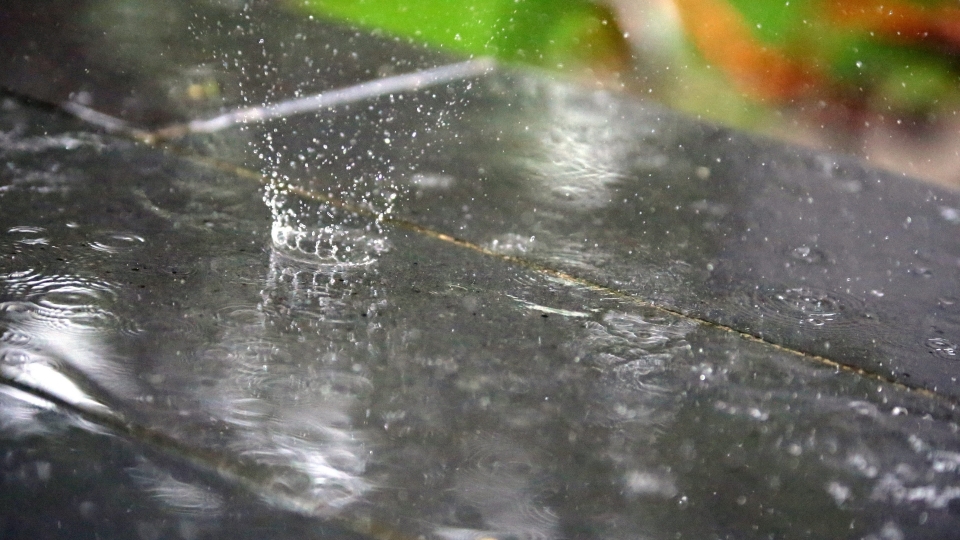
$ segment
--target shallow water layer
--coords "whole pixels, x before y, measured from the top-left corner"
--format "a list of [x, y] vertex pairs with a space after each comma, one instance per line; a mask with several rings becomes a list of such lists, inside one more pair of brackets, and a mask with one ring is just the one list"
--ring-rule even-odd
[[[7, 144], [0, 204], [17, 212], [3, 212], [2, 338], [3, 438], [6, 449], [4, 528], [16, 537], [30, 534], [169, 537], [225, 537], [255, 518], [278, 537], [349, 535], [454, 538], [817, 537], [942, 537], [956, 531], [960, 442], [950, 403], [646, 305], [631, 296], [512, 262], [395, 224], [381, 232], [390, 246], [370, 265], [341, 267], [305, 262], [274, 248], [259, 183], [100, 135], [95, 149]], [[4, 130], [31, 129], [67, 134], [81, 127], [7, 100]], [[49, 518], [68, 524], [58, 532], [47, 530]]]
[[[0, 97], [0, 470], [0, 534], [11, 537], [144, 538], [951, 538], [960, 530], [960, 440], [956, 415], [957, 272], [956, 197], [831, 157], [814, 156], [690, 121], [650, 105], [502, 69], [303, 114], [186, 135], [163, 147], [146, 145], [90, 111], [108, 112], [144, 129], [154, 119], [210, 118], [218, 109], [174, 91], [183, 83], [243, 79], [243, 91], [225, 85], [220, 104], [229, 109], [389, 75], [388, 51], [395, 51], [394, 68], [435, 66], [441, 59], [391, 41], [293, 19], [280, 13], [200, 4], [161, 10], [79, 2], [94, 15], [64, 34], [88, 45], [85, 63], [124, 66], [126, 78], [71, 74], [62, 83], [88, 93], [80, 120], [20, 96]], [[115, 47], [139, 38], [148, 43], [204, 43], [208, 46], [138, 60], [136, 50]], [[148, 35], [93, 30], [117, 17], [161, 21]], [[346, 60], [305, 36], [321, 36], [359, 52]], [[59, 88], [19, 86], [8, 69], [8, 85], [51, 100]], [[316, 30], [277, 44], [257, 41], [292, 28]], [[16, 55], [14, 64], [29, 73], [38, 60]], [[220, 69], [203, 55], [235, 59]], [[330, 56], [319, 70], [308, 51]]]

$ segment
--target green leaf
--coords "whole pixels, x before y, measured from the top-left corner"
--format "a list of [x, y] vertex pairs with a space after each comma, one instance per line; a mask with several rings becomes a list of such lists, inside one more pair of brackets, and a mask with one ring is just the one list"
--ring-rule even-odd
[[479, 56], [493, 56], [503, 60], [524, 62], [554, 68], [577, 64], [620, 59], [626, 54], [627, 45], [608, 9], [586, 0], [311, 0], [295, 3], [297, 8], [314, 15], [375, 29], [455, 53]]

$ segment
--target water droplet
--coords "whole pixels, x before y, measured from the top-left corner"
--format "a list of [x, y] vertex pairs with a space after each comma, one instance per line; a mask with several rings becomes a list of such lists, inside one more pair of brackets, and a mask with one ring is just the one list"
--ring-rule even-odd
[[953, 224], [960, 225], [960, 210], [951, 207], [941, 206], [940, 209], [940, 214], [943, 219]]
[[793, 259], [810, 264], [822, 264], [830, 262], [831, 259], [828, 254], [818, 248], [806, 246], [800, 246], [793, 249], [789, 252], [789, 256]]

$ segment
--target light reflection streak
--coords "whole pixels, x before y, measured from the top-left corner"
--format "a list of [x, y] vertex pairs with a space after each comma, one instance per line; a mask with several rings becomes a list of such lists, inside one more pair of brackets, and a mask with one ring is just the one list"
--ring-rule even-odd
[[570, 106], [570, 96], [561, 95], [570, 90], [562, 89], [551, 90], [561, 94], [547, 99], [549, 124], [535, 127], [543, 133], [536, 138], [534, 154], [525, 160], [524, 166], [533, 173], [533, 179], [542, 190], [553, 195], [549, 203], [565, 209], [580, 212], [590, 212], [603, 207], [611, 202], [611, 187], [626, 177], [623, 167], [629, 148], [616, 142], [622, 140], [606, 117], [576, 106]]
[[[245, 459], [289, 471], [274, 480], [276, 488], [313, 501], [314, 512], [324, 516], [334, 516], [360, 499], [374, 487], [364, 476], [370, 441], [368, 435], [354, 425], [354, 414], [372, 388], [370, 381], [360, 373], [339, 367], [337, 348], [348, 345], [347, 340], [338, 344], [338, 335], [348, 340], [353, 334], [343, 320], [344, 296], [349, 297], [351, 289], [320, 269], [297, 268], [297, 263], [273, 252], [260, 307], [235, 307], [219, 316], [225, 328], [221, 337], [203, 356], [205, 361], [221, 364], [222, 374], [212, 387], [204, 389], [203, 402], [207, 412], [231, 427], [226, 443], [231, 452]], [[317, 350], [314, 342], [305, 338], [314, 332], [331, 340], [332, 355]]]
[[178, 514], [208, 518], [212, 518], [217, 516], [223, 504], [221, 497], [214, 492], [204, 487], [176, 479], [169, 473], [142, 459], [139, 464], [126, 470], [131, 478], [156, 500]]
[[111, 352], [105, 342], [107, 331], [90, 324], [100, 322], [101, 317], [111, 319], [111, 314], [93, 305], [71, 303], [70, 300], [86, 300], [84, 293], [71, 298], [67, 295], [57, 296], [55, 300], [38, 299], [39, 303], [29, 302], [0, 302], [0, 327], [4, 332], [4, 339], [0, 340], [0, 374], [6, 378], [57, 396], [77, 407], [86, 409], [107, 407], [101, 401], [112, 396], [133, 399], [140, 393], [128, 370]]
[[[361, 477], [365, 464], [365, 438], [350, 425], [351, 411], [356, 405], [356, 396], [365, 394], [370, 384], [359, 375], [328, 370], [309, 370], [318, 376], [304, 387], [298, 366], [281, 347], [272, 345], [268, 320], [260, 310], [240, 310], [240, 321], [229, 321], [221, 342], [214, 344], [203, 362], [221, 362], [226, 374], [212, 390], [201, 385], [168, 389], [163, 381], [183, 381], [182, 365], [176, 361], [169, 376], [157, 365], [145, 381], [156, 380], [151, 389], [138, 383], [139, 363], [116, 357], [108, 343], [124, 325], [105, 305], [117, 300], [111, 285], [83, 287], [89, 281], [73, 276], [44, 276], [31, 271], [8, 274], [2, 296], [36, 300], [0, 302], [0, 376], [2, 393], [24, 406], [4, 407], [0, 428], [17, 435], [46, 431], [36, 413], [51, 408], [82, 413], [77, 420], [94, 431], [114, 430], [167, 451], [247, 487], [271, 504], [310, 515], [330, 517], [371, 488]], [[224, 449], [206, 448], [166, 433], [183, 431], [163, 422], [163, 408], [152, 405], [154, 397], [175, 396], [182, 399], [194, 391], [205, 410], [189, 411], [205, 422], [224, 422], [232, 428]], [[219, 505], [214, 496], [152, 469], [139, 467], [129, 473], [148, 493], [179, 513], [206, 513]], [[160, 425], [150, 428], [132, 421], [126, 414], [159, 414]], [[318, 294], [311, 299], [330, 299], [330, 295]]]
[[413, 91], [431, 86], [458, 81], [485, 74], [494, 69], [496, 63], [490, 58], [479, 58], [466, 61], [368, 81], [347, 87], [329, 90], [313, 95], [285, 100], [274, 104], [236, 109], [212, 118], [192, 121], [186, 124], [177, 124], [151, 132], [132, 127], [129, 123], [76, 102], [63, 102], [60, 107], [82, 120], [111, 132], [126, 133], [136, 138], [150, 142], [180, 138], [190, 133], [214, 133], [241, 124], [294, 116], [390, 94]]

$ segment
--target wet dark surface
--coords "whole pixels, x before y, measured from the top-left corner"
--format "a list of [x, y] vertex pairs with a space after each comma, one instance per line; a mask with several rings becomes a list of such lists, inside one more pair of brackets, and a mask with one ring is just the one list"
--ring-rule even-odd
[[145, 130], [448, 62], [406, 44], [326, 26], [261, 6], [104, 1], [4, 7], [2, 84], [17, 94], [0, 96], [0, 456], [0, 537], [120, 538], [955, 538], [960, 530], [960, 441], [955, 411], [960, 327], [960, 196], [860, 166], [841, 157], [811, 154], [694, 122], [650, 104], [501, 68], [455, 81], [149, 145], [83, 111], [90, 123], [43, 104], [71, 100]]
[[[960, 235], [960, 196], [866, 169], [841, 158], [789, 150], [721, 129], [694, 124], [654, 107], [538, 81], [492, 77], [453, 92], [470, 96], [450, 109], [449, 98], [430, 90], [411, 98], [418, 106], [394, 107], [382, 99], [351, 134], [360, 144], [301, 163], [276, 163], [279, 174], [323, 192], [349, 179], [349, 164], [371, 161], [366, 154], [372, 147], [377, 162], [395, 168], [406, 197], [393, 214], [497, 252], [555, 268], [683, 313], [722, 324], [777, 343], [954, 397], [958, 394], [956, 336], [960, 334]], [[263, 126], [272, 137], [271, 148], [309, 147], [316, 119], [296, 119]], [[320, 123], [333, 133], [355, 124], [357, 116], [344, 114]], [[385, 112], [397, 121], [390, 127], [376, 120]], [[311, 167], [337, 170], [312, 179]]]

